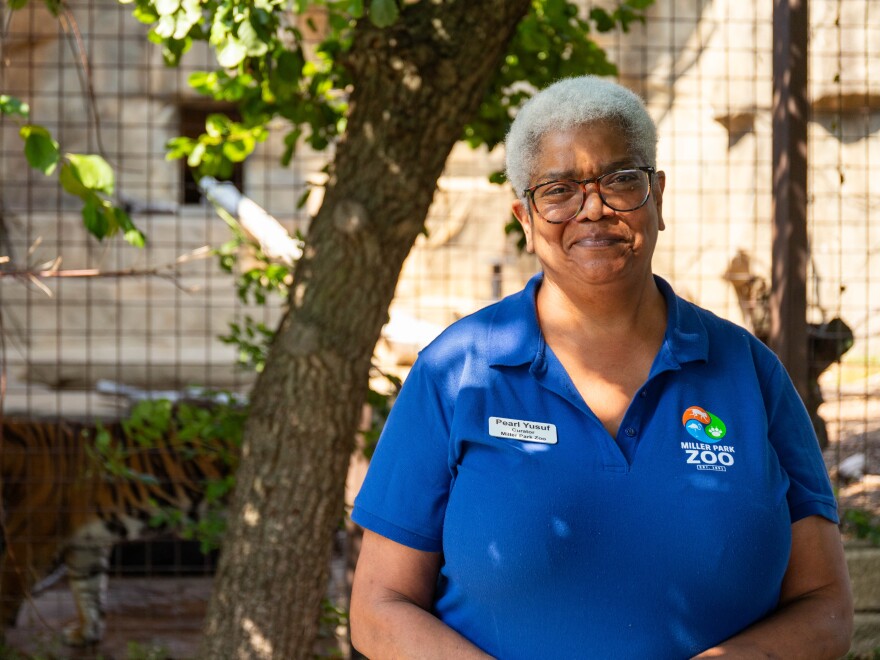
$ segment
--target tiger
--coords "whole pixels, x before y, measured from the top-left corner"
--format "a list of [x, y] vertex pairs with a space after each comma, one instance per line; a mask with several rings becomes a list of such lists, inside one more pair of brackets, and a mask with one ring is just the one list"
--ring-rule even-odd
[[63, 631], [63, 642], [73, 646], [95, 645], [103, 639], [110, 558], [114, 544], [122, 541], [147, 539], [177, 531], [171, 521], [180, 518], [197, 521], [218, 505], [206, 489], [207, 483], [222, 483], [233, 475], [239, 455], [240, 436], [197, 438], [172, 421], [164, 432], [147, 438], [124, 422], [104, 424], [6, 417], [0, 420], [0, 483], [3, 492], [0, 516], [0, 643], [8, 627], [14, 626], [20, 608], [38, 582], [63, 563], [76, 608], [77, 619]]

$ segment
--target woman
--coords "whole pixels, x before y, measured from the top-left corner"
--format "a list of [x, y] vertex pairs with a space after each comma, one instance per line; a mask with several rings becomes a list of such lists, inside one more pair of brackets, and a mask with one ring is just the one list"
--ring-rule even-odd
[[834, 499], [807, 413], [776, 357], [749, 333], [677, 297], [666, 282], [652, 274], [651, 261], [662, 220], [665, 173], [656, 170], [656, 129], [639, 98], [620, 86], [591, 76], [560, 81], [537, 95], [519, 112], [506, 141], [508, 177], [519, 194], [512, 207], [543, 270], [523, 291], [454, 324], [420, 355], [395, 405], [351, 517], [366, 529], [352, 593], [352, 635], [355, 646], [370, 657], [469, 658], [836, 658], [848, 650], [852, 606]]

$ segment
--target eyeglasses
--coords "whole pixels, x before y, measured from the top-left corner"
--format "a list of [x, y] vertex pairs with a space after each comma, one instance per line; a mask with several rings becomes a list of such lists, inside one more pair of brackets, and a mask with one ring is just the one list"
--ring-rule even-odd
[[524, 190], [523, 194], [529, 197], [537, 212], [547, 222], [553, 224], [561, 224], [576, 217], [582, 211], [588, 195], [587, 184], [595, 183], [599, 197], [606, 206], [618, 212], [635, 211], [647, 202], [651, 192], [651, 182], [655, 169], [651, 167], [637, 167], [614, 171], [594, 178], [582, 180], [561, 180], [539, 184]]

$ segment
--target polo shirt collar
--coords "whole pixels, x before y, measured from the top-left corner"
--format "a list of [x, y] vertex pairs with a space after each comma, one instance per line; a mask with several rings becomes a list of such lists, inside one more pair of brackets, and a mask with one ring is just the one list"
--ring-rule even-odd
[[489, 330], [487, 353], [489, 366], [516, 366], [533, 362], [539, 353], [543, 352], [543, 338], [538, 322], [536, 303], [536, 295], [543, 279], [543, 273], [539, 272], [531, 278], [523, 290], [505, 298], [499, 302]]
[[[532, 363], [543, 354], [544, 341], [538, 322], [536, 307], [536, 294], [543, 280], [543, 273], [538, 273], [530, 279], [523, 290], [502, 300], [498, 304], [489, 329], [487, 355], [490, 366], [516, 366]], [[694, 361], [706, 361], [708, 357], [708, 335], [705, 327], [693, 306], [676, 296], [670, 285], [662, 278], [655, 275], [655, 281], [667, 304], [668, 315], [666, 335], [655, 365], [678, 370], [681, 364]]]
[[655, 362], [657, 364], [662, 364], [668, 368], [679, 369], [681, 365], [690, 362], [708, 360], [708, 332], [694, 305], [677, 296], [667, 281], [654, 274], [655, 281], [667, 304], [667, 328], [663, 344]]

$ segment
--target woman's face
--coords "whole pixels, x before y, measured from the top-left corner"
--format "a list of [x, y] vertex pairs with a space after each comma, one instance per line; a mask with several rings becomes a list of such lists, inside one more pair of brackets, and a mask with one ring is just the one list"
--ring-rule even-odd
[[[596, 191], [596, 184], [587, 185], [588, 196], [579, 214], [573, 219], [561, 224], [549, 224], [532, 208], [517, 199], [512, 209], [525, 230], [528, 251], [536, 254], [543, 267], [545, 279], [563, 285], [588, 285], [630, 281], [636, 284], [651, 275], [651, 261], [659, 231], [664, 229], [662, 217], [662, 194], [665, 184], [665, 174], [659, 171], [652, 182], [651, 194], [645, 205], [635, 211], [619, 212], [604, 205]], [[543, 137], [532, 170], [533, 176], [529, 186], [560, 179], [585, 180], [623, 168], [648, 165], [630, 152], [620, 130], [612, 124], [601, 122], [548, 133]]]

